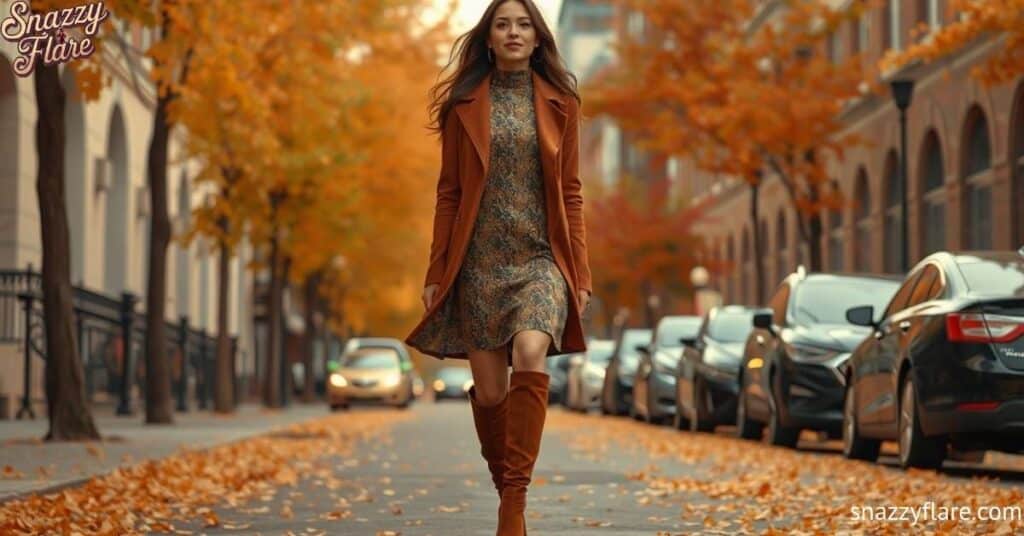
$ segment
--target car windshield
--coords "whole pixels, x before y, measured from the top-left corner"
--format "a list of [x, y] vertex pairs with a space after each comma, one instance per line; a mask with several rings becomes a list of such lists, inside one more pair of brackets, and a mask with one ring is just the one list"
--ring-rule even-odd
[[658, 327], [658, 347], [680, 347], [683, 345], [680, 339], [695, 339], [699, 331], [702, 319], [699, 317], [686, 317], [688, 318], [667, 319]]
[[959, 261], [958, 266], [966, 281], [968, 287], [971, 292], [979, 294], [1013, 296], [1024, 294], [1024, 261], [997, 262], [974, 258], [969, 261]]
[[752, 320], [754, 312], [749, 310], [739, 312], [718, 312], [710, 321], [708, 328], [708, 336], [715, 341], [727, 343], [732, 342], [743, 342], [746, 338], [752, 328]]
[[397, 368], [399, 365], [399, 358], [398, 354], [394, 349], [382, 348], [361, 348], [352, 351], [343, 357], [341, 366], [354, 369], [376, 369]]
[[622, 348], [620, 354], [620, 358], [623, 363], [630, 363], [635, 364], [639, 362], [639, 353], [635, 348], [637, 345], [649, 343], [652, 335], [650, 330], [631, 330], [625, 332], [622, 337]]
[[587, 351], [587, 360], [592, 363], [596, 364], [605, 365], [609, 362], [614, 351], [614, 347], [613, 343], [609, 342], [603, 344], [591, 343]]
[[796, 324], [847, 324], [846, 311], [853, 307], [871, 305], [876, 311], [883, 310], [892, 298], [899, 286], [899, 282], [880, 279], [856, 278], [830, 278], [805, 281], [797, 287], [792, 314]]

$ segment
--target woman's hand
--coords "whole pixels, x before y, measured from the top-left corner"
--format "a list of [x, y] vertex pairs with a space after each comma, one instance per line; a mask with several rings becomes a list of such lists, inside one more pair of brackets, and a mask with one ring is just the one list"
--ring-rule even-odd
[[580, 306], [581, 316], [587, 312], [588, 310], [590, 299], [590, 293], [585, 290], [578, 290], [578, 302]]
[[426, 286], [423, 291], [422, 298], [425, 308], [424, 315], [432, 304], [436, 293], [440, 285], [436, 283]]

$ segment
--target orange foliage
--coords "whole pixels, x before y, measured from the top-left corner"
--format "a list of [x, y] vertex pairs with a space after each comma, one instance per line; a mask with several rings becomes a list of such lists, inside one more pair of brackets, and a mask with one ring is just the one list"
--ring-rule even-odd
[[896, 68], [916, 60], [931, 61], [952, 54], [979, 38], [1002, 35], [1005, 39], [1001, 51], [974, 68], [973, 74], [987, 85], [1010, 81], [1024, 73], [1024, 0], [951, 0], [949, 8], [953, 13], [959, 13], [957, 19], [944, 26], [923, 42], [912, 45], [904, 51], [891, 51], [881, 62], [882, 68]]
[[838, 115], [851, 99], [858, 97], [863, 75], [860, 58], [853, 56], [836, 63], [822, 53], [824, 40], [839, 24], [856, 13], [834, 11], [820, 2], [786, 2], [771, 17], [752, 26], [759, 4], [745, 0], [627, 0], [628, 8], [642, 13], [649, 26], [640, 38], [622, 40], [618, 46], [618, 62], [593, 85], [597, 111], [613, 116], [623, 128], [634, 132], [649, 146], [665, 153], [684, 156], [706, 171], [736, 176], [756, 184], [764, 173], [773, 173], [782, 181], [800, 216], [801, 234], [808, 240], [807, 220], [838, 202], [826, 187], [829, 158], [842, 158], [844, 148], [860, 140], [837, 136], [843, 127]]

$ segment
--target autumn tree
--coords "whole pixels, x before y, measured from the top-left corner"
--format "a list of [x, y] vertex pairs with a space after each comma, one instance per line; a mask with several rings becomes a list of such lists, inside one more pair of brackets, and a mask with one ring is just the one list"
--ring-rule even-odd
[[[951, 0], [947, 10], [958, 15], [951, 21], [946, 23], [929, 37], [912, 44], [902, 51], [891, 50], [883, 59], [881, 65], [883, 69], [896, 68], [915, 60], [930, 62], [953, 54], [974, 41], [985, 38], [1003, 39], [1001, 49], [974, 68], [973, 75], [987, 85], [1009, 82], [1024, 73], [1024, 0]], [[916, 29], [916, 33], [926, 32], [928, 28], [921, 27]]]
[[[760, 4], [743, 0], [695, 0], [681, 3], [669, 0], [627, 0], [628, 8], [643, 14], [648, 27], [641, 36], [622, 40], [617, 47], [618, 60], [611, 71], [591, 87], [597, 112], [608, 113], [650, 147], [690, 159], [697, 167], [710, 173], [733, 176], [746, 181], [754, 193], [764, 179], [774, 178], [782, 183], [795, 210], [800, 237], [810, 251], [811, 269], [821, 270], [821, 211], [837, 206], [838, 200], [826, 186], [829, 158], [842, 158], [843, 148], [857, 140], [837, 135], [843, 128], [838, 115], [847, 101], [860, 95], [859, 88], [863, 78], [858, 57], [835, 61], [822, 53], [824, 40], [840, 23], [861, 8], [858, 2], [847, 12], [834, 11], [822, 2], [786, 1], [773, 6], [767, 21], [756, 18]], [[760, 248], [758, 218], [751, 225]], [[756, 218], [756, 195], [752, 195], [751, 218]]]

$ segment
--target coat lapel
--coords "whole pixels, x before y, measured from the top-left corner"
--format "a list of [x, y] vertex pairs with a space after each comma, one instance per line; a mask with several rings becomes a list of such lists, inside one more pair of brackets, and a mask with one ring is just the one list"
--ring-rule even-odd
[[[531, 69], [534, 88], [534, 103], [542, 166], [546, 182], [553, 183], [555, 175], [558, 154], [564, 133], [567, 116], [565, 98], [548, 82], [535, 71]], [[491, 76], [490, 71], [473, 91], [461, 99], [455, 109], [457, 114], [475, 149], [483, 171], [480, 181], [486, 180], [489, 170], [490, 143], [491, 139], [490, 124], [491, 101], [489, 88]]]

